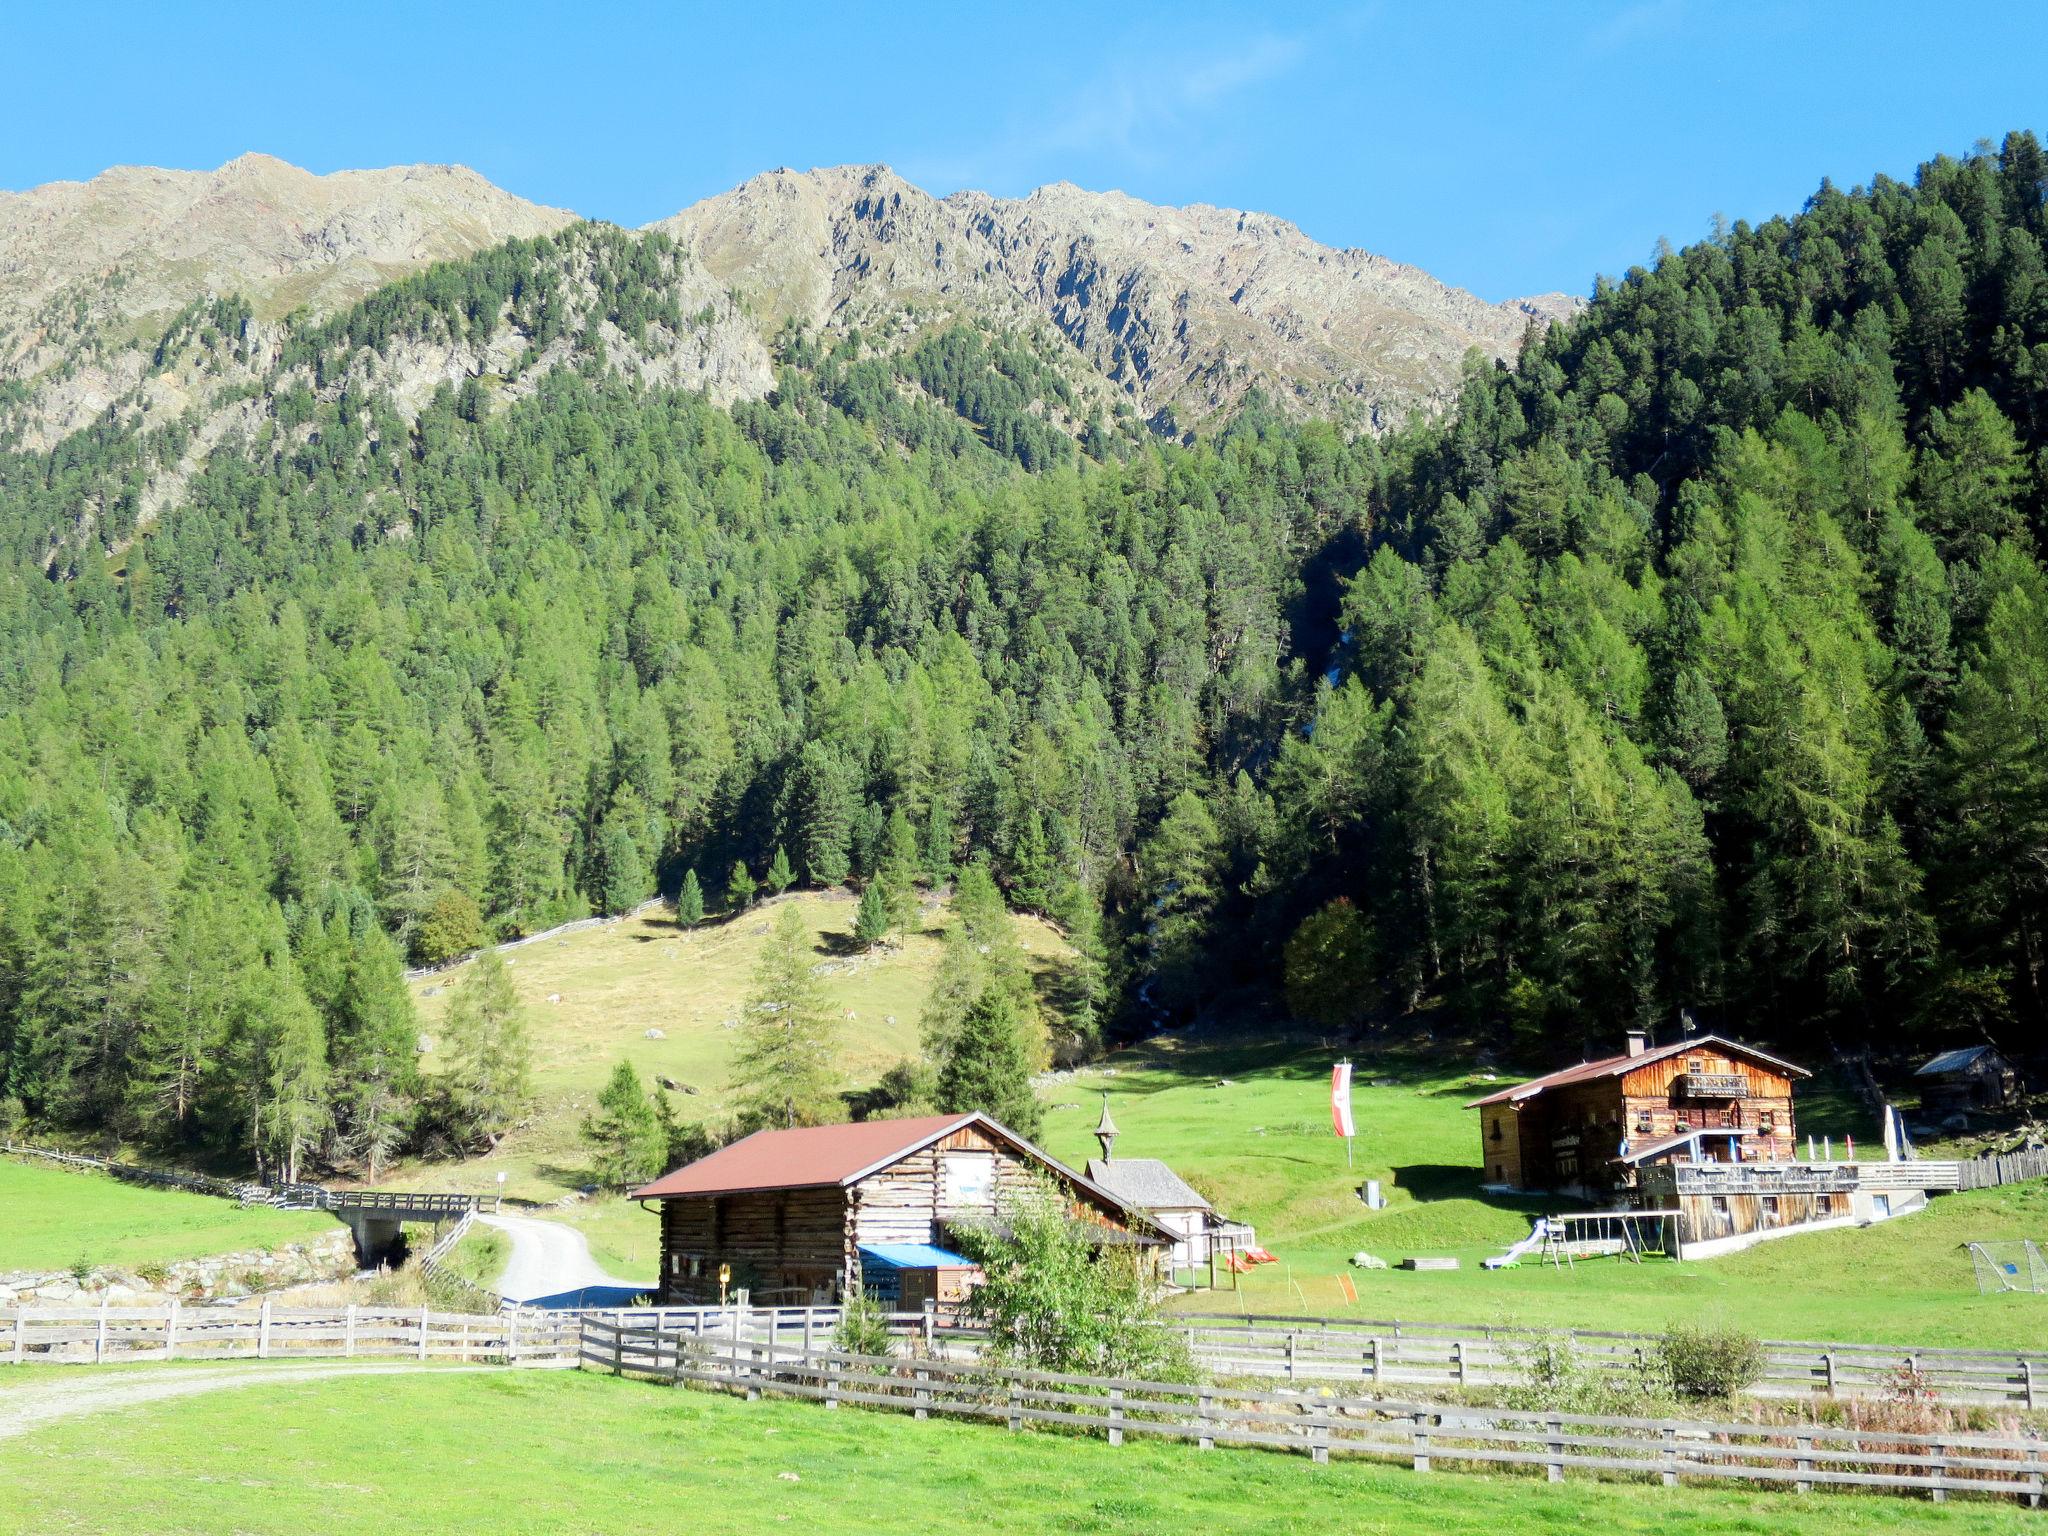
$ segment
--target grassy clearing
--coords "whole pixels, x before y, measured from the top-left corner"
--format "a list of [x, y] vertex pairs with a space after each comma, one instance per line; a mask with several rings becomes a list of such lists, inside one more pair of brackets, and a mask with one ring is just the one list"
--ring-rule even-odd
[[475, 1224], [444, 1260], [449, 1270], [458, 1277], [482, 1288], [492, 1289], [505, 1268], [510, 1256], [510, 1240], [503, 1231]]
[[265, 1207], [244, 1208], [214, 1197], [126, 1184], [109, 1177], [0, 1159], [0, 1271], [58, 1269], [72, 1265], [133, 1267], [283, 1245], [322, 1236], [336, 1230], [332, 1217], [313, 1212], [284, 1212]]
[[417, 1375], [248, 1387], [46, 1428], [0, 1446], [0, 1532], [95, 1533], [446, 1531], [513, 1533], [602, 1530], [614, 1536], [671, 1536], [681, 1528], [725, 1531], [970, 1529], [998, 1533], [1231, 1531], [1256, 1536], [1306, 1530], [1429, 1531], [1447, 1536], [1578, 1530], [1711, 1536], [1767, 1531], [1776, 1536], [2006, 1532], [2023, 1518], [2012, 1506], [1614, 1485], [1439, 1474], [1342, 1461], [1318, 1468], [1303, 1457], [1135, 1441], [1115, 1449], [1100, 1441], [775, 1402], [753, 1403], [579, 1373], [512, 1373], [487, 1376]]
[[[1498, 1274], [1481, 1271], [1480, 1260], [1527, 1234], [1535, 1213], [1586, 1208], [1585, 1202], [1491, 1197], [1479, 1193], [1477, 1116], [1462, 1105], [1491, 1086], [1441, 1055], [1414, 1051], [1359, 1053], [1355, 1102], [1360, 1133], [1351, 1171], [1327, 1121], [1327, 1076], [1333, 1052], [1299, 1043], [1244, 1047], [1192, 1046], [1170, 1039], [1118, 1055], [1053, 1089], [1046, 1130], [1047, 1149], [1071, 1162], [1095, 1152], [1091, 1130], [1107, 1089], [1121, 1130], [1119, 1154], [1164, 1157], [1228, 1212], [1256, 1222], [1262, 1242], [1283, 1261], [1245, 1277], [1238, 1292], [1198, 1293], [1186, 1304], [1201, 1310], [1249, 1310], [1503, 1324], [1660, 1329], [1678, 1319], [1710, 1315], [1767, 1336], [2006, 1346], [2037, 1344], [2048, 1327], [2048, 1297], [1978, 1296], [1964, 1243], [1983, 1238], [2048, 1235], [2048, 1183], [1941, 1197], [1925, 1212], [1887, 1225], [1782, 1239], [1730, 1257], [1699, 1263], [1591, 1261], [1565, 1272], [1532, 1263]], [[1809, 1107], [1802, 1094], [1800, 1126], [1864, 1137], [1847, 1098], [1823, 1086]], [[1389, 1262], [1420, 1253], [1457, 1256], [1459, 1272], [1353, 1271], [1347, 1260], [1361, 1249]], [[1354, 1191], [1368, 1177], [1381, 1180], [1390, 1204], [1368, 1212]], [[1350, 1276], [1359, 1298], [1352, 1305], [1339, 1288], [1338, 1275]]]
[[[548, 1200], [590, 1181], [578, 1128], [617, 1060], [629, 1059], [650, 1083], [667, 1076], [687, 1089], [668, 1095], [679, 1120], [717, 1119], [725, 1112], [738, 1018], [771, 920], [765, 904], [735, 919], [682, 930], [664, 909], [519, 948], [505, 956], [516, 988], [530, 1010], [537, 1101], [533, 1115], [494, 1154], [457, 1165], [423, 1164], [404, 1169], [400, 1182], [414, 1186], [490, 1191], [503, 1171], [509, 1196]], [[928, 901], [922, 930], [873, 956], [854, 953], [848, 937], [858, 902], [843, 891], [790, 895], [815, 934], [825, 992], [840, 1020], [849, 1086], [871, 1085], [888, 1066], [916, 1052], [918, 1018], [938, 966], [948, 912]], [[1034, 918], [1017, 918], [1019, 940], [1041, 974], [1057, 972], [1068, 952], [1056, 929]], [[425, 1031], [433, 1034], [463, 966], [414, 982]], [[432, 1053], [423, 1062], [430, 1073], [439, 1065]]]

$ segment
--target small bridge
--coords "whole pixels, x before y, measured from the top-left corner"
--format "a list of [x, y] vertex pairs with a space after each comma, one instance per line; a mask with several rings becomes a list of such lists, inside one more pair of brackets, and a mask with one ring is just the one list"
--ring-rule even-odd
[[334, 1190], [308, 1183], [270, 1184], [232, 1181], [179, 1170], [161, 1169], [27, 1146], [0, 1144], [0, 1152], [98, 1171], [120, 1180], [232, 1199], [244, 1205], [265, 1204], [284, 1210], [317, 1210], [330, 1212], [351, 1228], [359, 1258], [366, 1266], [395, 1251], [405, 1223], [437, 1223], [461, 1218], [466, 1214], [497, 1206], [497, 1198], [469, 1194], [371, 1190]]

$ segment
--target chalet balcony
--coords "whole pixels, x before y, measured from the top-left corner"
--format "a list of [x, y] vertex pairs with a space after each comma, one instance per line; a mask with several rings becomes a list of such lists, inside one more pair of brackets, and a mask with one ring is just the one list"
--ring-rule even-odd
[[1951, 1161], [1844, 1162], [1824, 1163], [1672, 1163], [1647, 1165], [1640, 1170], [1639, 1187], [1647, 1199], [1713, 1196], [1802, 1194], [1851, 1194], [1861, 1191], [1928, 1190], [1957, 1188], [1957, 1168]]

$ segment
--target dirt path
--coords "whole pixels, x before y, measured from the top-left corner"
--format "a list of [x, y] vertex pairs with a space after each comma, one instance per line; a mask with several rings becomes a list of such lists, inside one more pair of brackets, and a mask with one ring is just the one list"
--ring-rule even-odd
[[426, 1372], [475, 1372], [518, 1368], [499, 1366], [443, 1366], [408, 1364], [302, 1364], [266, 1363], [228, 1366], [102, 1371], [83, 1365], [64, 1367], [61, 1372], [30, 1384], [0, 1388], [0, 1442], [61, 1420], [107, 1412], [140, 1404], [257, 1384], [295, 1382], [347, 1375], [378, 1375]]
[[653, 1281], [636, 1282], [612, 1276], [597, 1263], [591, 1253], [584, 1233], [564, 1223], [500, 1214], [481, 1215], [478, 1220], [507, 1234], [512, 1248], [503, 1274], [491, 1284], [499, 1294], [526, 1304], [547, 1307], [624, 1305], [636, 1295], [654, 1290]]

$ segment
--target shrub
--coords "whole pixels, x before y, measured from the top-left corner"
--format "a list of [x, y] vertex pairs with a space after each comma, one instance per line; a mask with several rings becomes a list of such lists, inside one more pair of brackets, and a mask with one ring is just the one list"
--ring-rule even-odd
[[19, 1098], [10, 1095], [0, 1097], [0, 1142], [11, 1142], [22, 1129], [26, 1120], [26, 1108]]
[[1633, 1376], [1611, 1376], [1581, 1361], [1568, 1334], [1546, 1333], [1535, 1336], [1516, 1356], [1524, 1381], [1502, 1394], [1506, 1405], [1520, 1410], [1627, 1416], [1649, 1416], [1669, 1404], [1672, 1395], [1669, 1382], [1658, 1362], [1646, 1360]]
[[1004, 1202], [999, 1223], [954, 1229], [960, 1246], [983, 1270], [983, 1281], [970, 1291], [961, 1309], [969, 1323], [988, 1329], [985, 1356], [998, 1363], [1079, 1374], [1181, 1381], [1195, 1379], [1196, 1372], [1182, 1331], [1160, 1325], [1155, 1292], [1130, 1247], [1095, 1246], [1052, 1187], [1042, 1184]]
[[1755, 1382], [1763, 1372], [1764, 1352], [1758, 1339], [1737, 1329], [1702, 1325], [1678, 1325], [1669, 1331], [1659, 1343], [1659, 1356], [1677, 1395], [1690, 1399], [1720, 1399], [1734, 1396]]
[[412, 939], [413, 955], [420, 962], [431, 966], [481, 947], [486, 939], [482, 915], [475, 900], [461, 890], [451, 887], [441, 892], [421, 919]]
[[834, 1347], [847, 1353], [880, 1357], [891, 1354], [891, 1337], [888, 1330], [887, 1313], [880, 1303], [862, 1292], [847, 1297], [842, 1306], [840, 1322], [834, 1334]]

